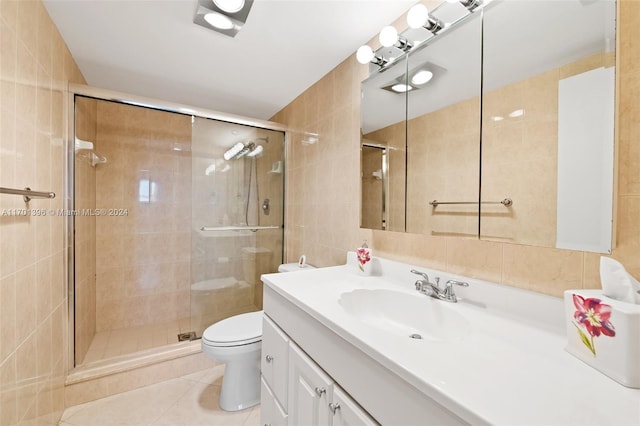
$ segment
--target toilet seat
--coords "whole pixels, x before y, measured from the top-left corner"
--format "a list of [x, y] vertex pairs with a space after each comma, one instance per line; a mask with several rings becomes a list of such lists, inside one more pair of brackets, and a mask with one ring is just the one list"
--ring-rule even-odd
[[262, 341], [262, 327], [263, 311], [257, 311], [234, 316], [218, 322], [208, 327], [204, 332], [202, 336], [202, 342], [208, 346], [225, 347], [246, 345]]

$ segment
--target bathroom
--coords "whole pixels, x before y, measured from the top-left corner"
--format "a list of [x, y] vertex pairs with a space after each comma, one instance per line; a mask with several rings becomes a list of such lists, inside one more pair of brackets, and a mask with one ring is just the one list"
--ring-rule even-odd
[[[560, 249], [533, 242], [517, 243], [455, 235], [394, 231], [392, 221], [386, 231], [361, 227], [360, 158], [360, 83], [368, 77], [368, 67], [357, 62], [355, 52], [361, 43], [377, 46], [377, 30], [393, 22], [397, 28], [406, 28], [405, 11], [416, 2], [406, 2], [375, 24], [375, 30], [350, 47], [328, 68], [265, 119], [287, 129], [284, 206], [284, 258], [272, 260], [270, 273], [281, 263], [294, 262], [304, 253], [309, 263], [319, 267], [344, 265], [347, 252], [355, 250], [366, 240], [376, 256], [561, 298], [567, 289], [599, 289], [599, 254], [589, 251]], [[1, 216], [0, 221], [0, 369], [1, 397], [0, 424], [58, 424], [66, 408], [212, 368], [214, 364], [197, 351], [185, 350], [171, 359], [149, 366], [137, 365], [115, 375], [98, 378], [89, 385], [67, 381], [71, 370], [69, 297], [66, 216]], [[29, 209], [66, 209], [67, 167], [65, 161], [69, 114], [67, 83], [83, 85], [88, 82], [78, 66], [82, 58], [73, 56], [41, 1], [0, 1], [1, 82], [0, 186], [52, 191], [59, 195], [54, 200], [31, 200]], [[637, 170], [639, 152], [632, 141], [637, 132], [639, 104], [638, 90], [640, 48], [634, 42], [640, 35], [640, 4], [630, 0], [619, 0], [618, 7], [616, 60], [617, 64], [617, 196], [615, 206], [615, 244], [611, 256], [621, 262], [633, 276], [640, 277], [640, 227], [637, 220], [640, 212], [640, 174]], [[21, 197], [1, 194], [0, 210], [24, 209]], [[139, 75], [115, 75], [130, 82], [132, 88], [143, 85]], [[249, 410], [236, 424], [251, 420], [257, 425], [259, 413]], [[220, 107], [211, 109], [248, 117], [259, 116], [258, 112], [229, 111]], [[441, 2], [424, 2], [431, 8]], [[211, 390], [205, 387], [202, 395], [211, 395]], [[198, 400], [198, 392], [188, 393]], [[174, 102], [189, 104], [175, 97]], [[297, 61], [310, 62], [308, 56]]]

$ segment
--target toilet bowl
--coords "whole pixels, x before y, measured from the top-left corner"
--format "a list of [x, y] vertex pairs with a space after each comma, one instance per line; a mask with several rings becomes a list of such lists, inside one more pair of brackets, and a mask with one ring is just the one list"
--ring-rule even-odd
[[[238, 315], [227, 318], [208, 327], [202, 335], [201, 343], [203, 352], [208, 357], [226, 364], [219, 400], [219, 407], [226, 411], [238, 411], [260, 403], [260, 359], [262, 339], [262, 325], [263, 311], [257, 311]], [[314, 269], [309, 264], [304, 269]]]

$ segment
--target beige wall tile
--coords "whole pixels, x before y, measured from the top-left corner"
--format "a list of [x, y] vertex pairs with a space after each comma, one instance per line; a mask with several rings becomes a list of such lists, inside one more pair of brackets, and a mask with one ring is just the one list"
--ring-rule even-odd
[[450, 238], [446, 240], [446, 267], [448, 272], [480, 279], [496, 282], [501, 282], [502, 266], [502, 244], [486, 241], [462, 238]]
[[[13, 216], [0, 218], [0, 288], [2, 303], [0, 307], [1, 333], [0, 340], [0, 402], [0, 423], [9, 425], [24, 421], [40, 424], [55, 424], [60, 417], [67, 362], [66, 332], [67, 328], [66, 305], [66, 283], [64, 275], [64, 239], [62, 218]], [[68, 82], [85, 83], [61, 37], [40, 1], [26, 0], [0, 2], [0, 159], [0, 176], [3, 186], [16, 187], [29, 186], [37, 190], [54, 191], [59, 196], [54, 200], [32, 200], [27, 207], [19, 197], [1, 196], [0, 203], [1, 208], [25, 208], [38, 209], [61, 208], [63, 204], [63, 153], [65, 89]]]

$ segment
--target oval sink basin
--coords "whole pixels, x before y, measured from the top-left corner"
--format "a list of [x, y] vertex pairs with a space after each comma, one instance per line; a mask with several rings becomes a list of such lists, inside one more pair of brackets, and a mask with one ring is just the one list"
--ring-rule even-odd
[[393, 290], [377, 289], [361, 289], [341, 294], [339, 301], [344, 310], [358, 320], [368, 325], [390, 333], [420, 339], [447, 341], [460, 339], [470, 334], [471, 330], [470, 322], [461, 314], [452, 309], [449, 302], [437, 300], [421, 294], [414, 295]]

